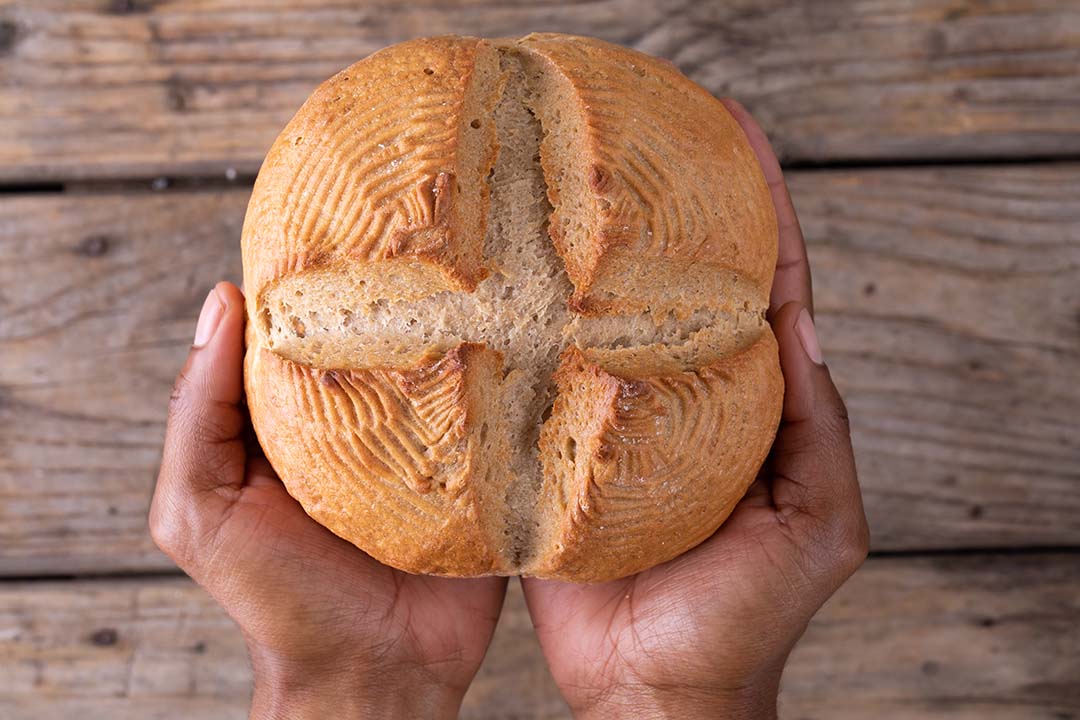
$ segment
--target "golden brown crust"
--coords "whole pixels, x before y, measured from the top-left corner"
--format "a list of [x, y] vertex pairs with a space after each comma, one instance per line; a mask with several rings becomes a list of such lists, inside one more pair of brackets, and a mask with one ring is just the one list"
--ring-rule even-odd
[[[529, 574], [578, 581], [607, 581], [663, 562], [704, 540], [723, 521], [749, 484], [772, 442], [784, 394], [774, 337], [759, 315], [766, 305], [776, 258], [776, 222], [767, 185], [742, 131], [721, 103], [672, 68], [638, 52], [586, 38], [539, 33], [515, 42], [449, 37], [413, 41], [382, 50], [330, 79], [313, 94], [274, 143], [256, 183], [244, 227], [242, 247], [249, 317], [245, 380], [252, 420], [267, 455], [290, 492], [313, 518], [383, 562], [406, 571], [452, 575]], [[514, 518], [509, 509], [511, 444], [522, 437], [507, 418], [511, 392], [543, 394], [520, 379], [530, 368], [516, 367], [504, 378], [503, 356], [482, 344], [462, 343], [440, 356], [431, 352], [411, 366], [323, 369], [322, 344], [336, 341], [329, 317], [352, 316], [350, 308], [301, 306], [301, 295], [316, 305], [365, 292], [364, 303], [409, 301], [443, 291], [472, 292], [488, 271], [482, 252], [489, 192], [484, 180], [495, 161], [492, 110], [504, 84], [496, 51], [517, 53], [526, 71], [541, 69], [559, 92], [554, 114], [582, 131], [560, 147], [539, 146], [554, 211], [549, 232], [575, 289], [557, 302], [597, 321], [670, 310], [683, 321], [703, 307], [713, 313], [709, 331], [693, 336], [694, 352], [661, 353], [658, 345], [632, 342], [627, 350], [567, 349], [556, 377], [558, 395], [538, 445], [544, 479], [534, 517]], [[270, 347], [271, 310], [297, 338], [295, 354]], [[521, 521], [536, 522], [524, 552], [507, 537]], [[343, 341], [334, 357], [366, 358]], [[551, 180], [565, 171], [579, 171], [579, 184]]]
[[509, 571], [498, 550], [498, 540], [486, 532], [482, 517], [498, 511], [473, 480], [487, 472], [477, 432], [486, 418], [474, 390], [496, 381], [502, 374], [498, 354], [481, 346], [465, 344], [409, 370], [324, 370], [302, 366], [284, 359], [257, 344], [249, 345], [245, 361], [246, 394], [261, 446], [289, 491], [314, 519], [384, 563], [415, 573], [475, 575]]
[[436, 267], [444, 274], [445, 287], [470, 290], [485, 275], [481, 255], [483, 228], [455, 222], [459, 136], [466, 89], [471, 81], [481, 39], [462, 37], [442, 37], [404, 42], [375, 53], [325, 81], [302, 106], [270, 149], [259, 174], [245, 220], [242, 242], [245, 286], [251, 311], [267, 284], [284, 275], [313, 267], [404, 258], [419, 259]]
[[[589, 294], [619, 281], [616, 258], [628, 258], [637, 266], [654, 266], [675, 274], [690, 266], [710, 265], [740, 272], [767, 298], [776, 259], [776, 222], [768, 187], [740, 125], [719, 101], [672, 66], [640, 52], [595, 39], [540, 32], [521, 39], [521, 45], [546, 60], [548, 69], [561, 75], [572, 87], [576, 107], [563, 109], [584, 117], [586, 176], [595, 207], [590, 242], [583, 247], [567, 248], [557, 219], [552, 220], [553, 239], [567, 263], [567, 271], [578, 290], [572, 301], [577, 309], [585, 312], [597, 300]], [[610, 276], [605, 265], [617, 268]]]
[[720, 526], [745, 492], [770, 449], [782, 406], [783, 379], [776, 361], [777, 345], [771, 330], [765, 329], [753, 345], [697, 371], [645, 378], [623, 378], [610, 375], [575, 348], [568, 349], [556, 377], [559, 394], [541, 436], [541, 453], [545, 466], [544, 501], [561, 510], [544, 554], [523, 570], [524, 574], [582, 582], [598, 582], [628, 575], [673, 558], [705, 540]]

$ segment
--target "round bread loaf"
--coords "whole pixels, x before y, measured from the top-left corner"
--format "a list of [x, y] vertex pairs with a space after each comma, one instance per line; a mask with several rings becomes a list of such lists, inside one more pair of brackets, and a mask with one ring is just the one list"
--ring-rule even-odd
[[618, 578], [673, 558], [711, 536], [741, 498], [769, 452], [784, 396], [775, 339], [764, 317], [777, 256], [777, 226], [769, 190], [746, 137], [722, 104], [671, 66], [643, 54], [590, 38], [536, 33], [518, 40], [443, 37], [410, 41], [382, 50], [329, 79], [314, 92], [274, 143], [259, 174], [244, 225], [242, 243], [247, 309], [246, 393], [257, 437], [288, 490], [315, 520], [386, 564], [411, 572], [459, 576], [526, 575], [593, 583]]

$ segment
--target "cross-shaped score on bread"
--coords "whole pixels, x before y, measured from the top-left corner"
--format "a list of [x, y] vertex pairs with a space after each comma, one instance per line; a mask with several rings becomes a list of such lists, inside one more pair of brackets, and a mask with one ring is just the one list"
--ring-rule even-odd
[[[452, 111], [457, 166], [431, 174], [416, 158], [416, 146], [400, 140], [404, 133], [384, 133], [392, 148], [378, 167], [399, 189], [396, 197], [376, 174], [366, 175], [384, 194], [354, 212], [390, 236], [383, 259], [359, 262], [326, 261], [309, 238], [306, 253], [288, 261], [249, 301], [248, 389], [254, 423], [268, 455], [290, 490], [320, 522], [385, 561], [415, 572], [537, 574], [602, 579], [697, 544], [728, 510], [761, 462], [760, 425], [775, 425], [777, 375], [771, 335], [763, 318], [768, 290], [734, 264], [696, 261], [679, 255], [679, 236], [707, 233], [710, 222], [700, 197], [664, 209], [666, 183], [676, 181], [665, 166], [665, 140], [654, 136], [660, 119], [641, 125], [622, 150], [626, 156], [601, 158], [576, 168], [569, 148], [582, 131], [553, 104], [566, 93], [543, 58], [513, 46], [472, 46], [470, 84]], [[458, 221], [457, 233], [468, 233], [468, 220], [485, 229], [476, 247], [476, 269], [457, 272], [449, 281], [414, 260], [444, 250], [448, 243], [437, 227]], [[311, 181], [300, 191], [294, 176], [286, 203], [313, 191], [331, 225], [355, 202]], [[434, 82], [452, 69], [424, 59], [420, 83]], [[396, 235], [376, 216], [390, 204], [399, 224]], [[760, 419], [752, 396], [762, 385], [771, 405]], [[316, 235], [312, 211], [292, 224]], [[376, 131], [365, 148], [375, 154], [388, 149]], [[585, 280], [580, 258], [603, 255]], [[407, 120], [432, 137], [413, 112]]]

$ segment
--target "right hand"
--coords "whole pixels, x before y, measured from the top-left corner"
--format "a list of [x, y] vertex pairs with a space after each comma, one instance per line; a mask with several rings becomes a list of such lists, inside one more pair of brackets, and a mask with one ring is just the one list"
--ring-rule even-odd
[[255, 443], [244, 443], [250, 429], [243, 403], [244, 298], [236, 286], [220, 282], [205, 302], [190, 355], [176, 383], [170, 408], [161, 468], [150, 512], [150, 529], [155, 542], [222, 605], [244, 633], [255, 674], [252, 718], [456, 717], [459, 704], [484, 655], [499, 616], [506, 578], [456, 579], [411, 575], [383, 565], [312, 520], [289, 494]]
[[531, 615], [555, 681], [575, 713], [583, 717], [675, 717], [774, 718], [780, 677], [788, 655], [818, 609], [862, 563], [868, 551], [869, 533], [858, 485], [845, 407], [824, 365], [813, 324], [810, 274], [804, 242], [778, 163], [762, 131], [738, 103], [724, 101], [744, 129], [760, 161], [771, 190], [780, 229], [778, 262], [770, 302], [770, 321], [778, 341], [786, 388], [781, 422], [771, 454], [758, 479], [725, 523], [709, 540], [680, 557], [632, 577], [594, 586], [528, 579], [522, 582]]

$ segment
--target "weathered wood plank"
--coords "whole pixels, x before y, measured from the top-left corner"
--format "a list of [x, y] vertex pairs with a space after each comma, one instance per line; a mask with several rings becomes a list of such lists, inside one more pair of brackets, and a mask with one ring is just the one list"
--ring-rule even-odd
[[[126, 579], [45, 583], [0, 583], [0, 716], [7, 719], [60, 717], [78, 707], [88, 717], [131, 718], [244, 718], [250, 694], [250, 671], [243, 640], [237, 628], [208, 595], [184, 577], [143, 580]], [[506, 601], [496, 637], [465, 702], [462, 718], [565, 718], [567, 710], [542, 659], [519, 586], [515, 583]]]
[[914, 558], [873, 558], [820, 612], [795, 650], [785, 672], [781, 697], [782, 717], [804, 720], [861, 720], [865, 718], [948, 718], [952, 720], [1063, 719], [1080, 717], [1080, 624], [1080, 555], [1021, 555]]
[[280, 128], [319, 81], [378, 48], [413, 36], [455, 32], [494, 36], [549, 30], [594, 35], [670, 58], [713, 93], [741, 98], [760, 119], [787, 160], [1032, 156], [1080, 153], [1080, 6], [1055, 0], [915, 0], [897, 5], [869, 0], [836, 1], [740, 0], [729, 2], [615, 0], [496, 3], [492, 0], [447, 0], [400, 3], [378, 0], [331, 5], [315, 2], [226, 2], [127, 0], [0, 2], [0, 180], [25, 180], [193, 174], [253, 173]]
[[41, 571], [80, 572], [168, 567], [171, 563], [153, 547], [146, 529], [146, 515], [160, 453], [165, 403], [192, 333], [192, 320], [215, 277], [239, 280], [239, 235], [248, 191], [64, 197], [26, 196], [0, 201], [0, 513], [0, 568], [7, 574], [35, 574]]
[[[1080, 395], [1080, 215], [1071, 193], [1080, 183], [1080, 165], [1029, 168], [1015, 167], [794, 173], [791, 184], [810, 242], [821, 332], [827, 358], [848, 399], [875, 550], [1080, 544], [1080, 438], [1075, 431]], [[0, 538], [0, 574], [20, 575], [165, 567], [145, 533], [145, 515], [157, 464], [167, 395], [188, 343], [203, 294], [218, 277], [238, 277], [238, 240], [247, 190], [20, 197], [0, 200]]]
[[808, 240], [814, 274], [815, 298], [826, 357], [850, 407], [857, 459], [877, 550], [1075, 544], [1080, 537], [1080, 439], [1076, 432], [1080, 402], [1080, 206], [1074, 201], [1080, 167], [964, 169], [793, 174], [792, 191]]
[[[793, 654], [784, 677], [781, 705], [783, 718], [860, 720], [870, 717], [892, 720], [938, 717], [967, 720], [1062, 719], [1080, 714], [1080, 658], [1075, 649], [1080, 646], [1080, 558], [1074, 555], [1013, 555], [952, 558], [873, 558], [822, 610]], [[161, 579], [0, 584], [0, 714], [12, 720], [63, 718], [78, 708], [83, 716], [119, 718], [245, 718], [250, 679], [242, 638], [215, 603], [188, 580]], [[545, 668], [517, 584], [513, 582], [494, 642], [461, 713], [466, 718], [560, 718], [569, 716]]]

